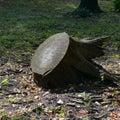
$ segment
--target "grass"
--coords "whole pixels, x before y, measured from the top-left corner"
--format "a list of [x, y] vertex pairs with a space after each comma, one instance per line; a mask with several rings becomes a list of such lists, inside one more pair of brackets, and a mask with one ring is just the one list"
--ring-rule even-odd
[[100, 6], [105, 12], [99, 15], [94, 16], [87, 18], [76, 18], [68, 16], [66, 14], [75, 10], [79, 4], [79, 0], [74, 1], [72, 0], [68, 1], [68, 0], [64, 1], [54, 0], [48, 1], [50, 0], [35, 0], [37, 1], [29, 0], [18, 0], [20, 1], [12, 0], [2, 0], [0, 5], [0, 49], [1, 53], [6, 54], [4, 53], [9, 53], [12, 51], [20, 52], [22, 50], [29, 52], [33, 51], [36, 47], [48, 37], [56, 33], [65, 31], [66, 32], [73, 36], [81, 38], [88, 37], [93, 37], [107, 35], [111, 35], [112, 37], [112, 44], [116, 44], [120, 47], [119, 39], [120, 41], [120, 17], [119, 13], [117, 13], [113, 12], [113, 5], [111, 1], [103, 1], [99, 0], [99, 4]]
[[66, 32], [73, 36], [81, 38], [88, 37], [93, 37], [105, 35], [112, 35], [112, 39], [113, 43], [118, 45], [120, 38], [120, 31], [119, 33], [120, 25], [120, 14], [118, 13], [112, 12], [113, 10], [113, 4], [109, 1], [100, 1], [99, 6], [106, 12], [99, 15], [87, 18], [76, 18], [65, 15], [69, 12], [72, 12], [77, 6], [79, 2], [79, 0], [74, 1], [76, 2], [70, 1], [66, 1], [50, 0], [52, 1], [46, 0], [39, 0], [35, 1], [31, 0], [18, 0], [20, 1], [12, 0], [4, 0], [0, 6], [0, 50], [4, 51], [5, 52], [13, 50], [16, 51], [22, 50], [29, 51], [33, 51], [35, 46], [35, 48], [48, 37], [56, 33], [65, 31]]

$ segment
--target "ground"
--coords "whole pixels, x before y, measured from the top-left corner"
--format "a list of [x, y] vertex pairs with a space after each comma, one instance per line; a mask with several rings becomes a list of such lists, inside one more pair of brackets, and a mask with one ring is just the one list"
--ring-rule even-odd
[[112, 73], [120, 74], [120, 31], [120, 17], [119, 13], [114, 12], [112, 2], [107, 0], [104, 1], [100, 0], [99, 3], [100, 7], [106, 12], [93, 16], [86, 18], [67, 16], [67, 13], [73, 11], [77, 6], [80, 0], [67, 0], [63, 1], [55, 0], [51, 0], [51, 2], [48, 0], [38, 0], [34, 1], [30, 0], [18, 0], [20, 1], [12, 0], [2, 0], [0, 6], [0, 10], [2, 14], [0, 14], [0, 118], [6, 120], [12, 119], [13, 120], [24, 120], [28, 119], [35, 120], [46, 120], [50, 118], [53, 119], [64, 120], [74, 118], [78, 118], [82, 120], [92, 120], [96, 119], [101, 120], [120, 120], [120, 88], [112, 83], [107, 83], [103, 81], [89, 78], [85, 77], [83, 81], [80, 81], [79, 85], [70, 85], [65, 88], [60, 88], [53, 90], [45, 90], [36, 86], [32, 79], [32, 72], [30, 66], [31, 57], [38, 45], [46, 39], [47, 37], [56, 33], [65, 31], [72, 36], [80, 38], [101, 36], [106, 35], [111, 35], [111, 41], [105, 47], [107, 48], [106, 53], [103, 57], [94, 59], [96, 62], [100, 64], [106, 69]]
[[[89, 119], [93, 120], [94, 119], [111, 120], [116, 119], [114, 120], [119, 120], [120, 116], [120, 90], [118, 86], [114, 85], [111, 83], [105, 83], [102, 81], [94, 79], [94, 80], [89, 78], [85, 78], [84, 81], [80, 81], [80, 85], [70, 85], [66, 88], [61, 88], [53, 90], [45, 90], [36, 86], [32, 79], [32, 72], [30, 68], [29, 63], [30, 56], [28, 54], [26, 60], [28, 61], [23, 60], [19, 61], [20, 62], [14, 60], [3, 57], [0, 58], [0, 79], [2, 80], [0, 90], [1, 90], [0, 95], [0, 115], [5, 118], [11, 116], [13, 120], [14, 119], [30, 119], [35, 120], [44, 119], [46, 120], [50, 118], [53, 119], [53, 118], [57, 119], [62, 119], [64, 118], [65, 120], [72, 117], [75, 118], [79, 118], [89, 120]], [[118, 58], [109, 56], [109, 54], [107, 54], [98, 60], [101, 60], [99, 61], [96, 59], [97, 62], [101, 63], [102, 66], [107, 68], [108, 70], [118, 74], [120, 74], [120, 59]]]

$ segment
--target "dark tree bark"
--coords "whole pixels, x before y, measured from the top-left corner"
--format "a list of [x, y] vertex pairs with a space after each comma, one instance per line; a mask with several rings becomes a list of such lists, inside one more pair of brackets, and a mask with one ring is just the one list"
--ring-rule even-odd
[[98, 4], [98, 0], [81, 0], [79, 7], [74, 11], [73, 10], [72, 15], [83, 16], [81, 17], [86, 17], [91, 15], [91, 12], [93, 14], [94, 13], [98, 13], [102, 12], [102, 11], [99, 6]]
[[98, 4], [98, 0], [81, 0], [81, 2], [79, 6], [79, 9], [83, 9], [84, 8], [89, 10], [89, 11], [94, 13], [101, 12], [101, 10]]

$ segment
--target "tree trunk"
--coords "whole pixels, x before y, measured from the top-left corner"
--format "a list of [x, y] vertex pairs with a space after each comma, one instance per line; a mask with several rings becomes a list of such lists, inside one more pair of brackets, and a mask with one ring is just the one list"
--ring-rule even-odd
[[81, 2], [79, 6], [79, 9], [86, 9], [93, 13], [96, 13], [101, 12], [100, 8], [98, 4], [98, 0], [81, 0]]
[[98, 0], [81, 0], [81, 2], [79, 6], [76, 10], [72, 12], [72, 15], [86, 17], [91, 15], [91, 12], [93, 14], [94, 13], [98, 13], [102, 12], [102, 11], [99, 6], [98, 4]]

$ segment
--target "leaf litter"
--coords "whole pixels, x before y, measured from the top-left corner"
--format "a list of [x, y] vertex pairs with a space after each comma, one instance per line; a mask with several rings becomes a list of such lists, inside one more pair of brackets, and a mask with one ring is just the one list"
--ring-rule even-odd
[[[10, 57], [0, 57], [0, 118], [2, 119], [6, 117], [8, 119], [17, 118], [32, 120], [49, 120], [47, 119], [56, 120], [69, 120], [73, 119], [88, 120], [96, 120], [94, 119], [103, 120], [120, 120], [120, 88], [111, 83], [109, 83], [98, 80], [85, 77], [84, 81], [80, 81], [79, 85], [73, 84], [75, 85], [69, 85], [65, 88], [59, 88], [51, 90], [45, 90], [36, 86], [32, 79], [32, 72], [30, 68], [30, 55], [26, 55], [26, 59], [20, 59], [19, 61], [14, 59], [13, 60], [14, 56]], [[107, 69], [109, 71], [116, 74], [120, 74], [120, 58], [114, 56], [114, 58], [111, 50], [111, 54], [107, 54], [99, 59], [97, 58], [94, 60], [97, 62]]]

